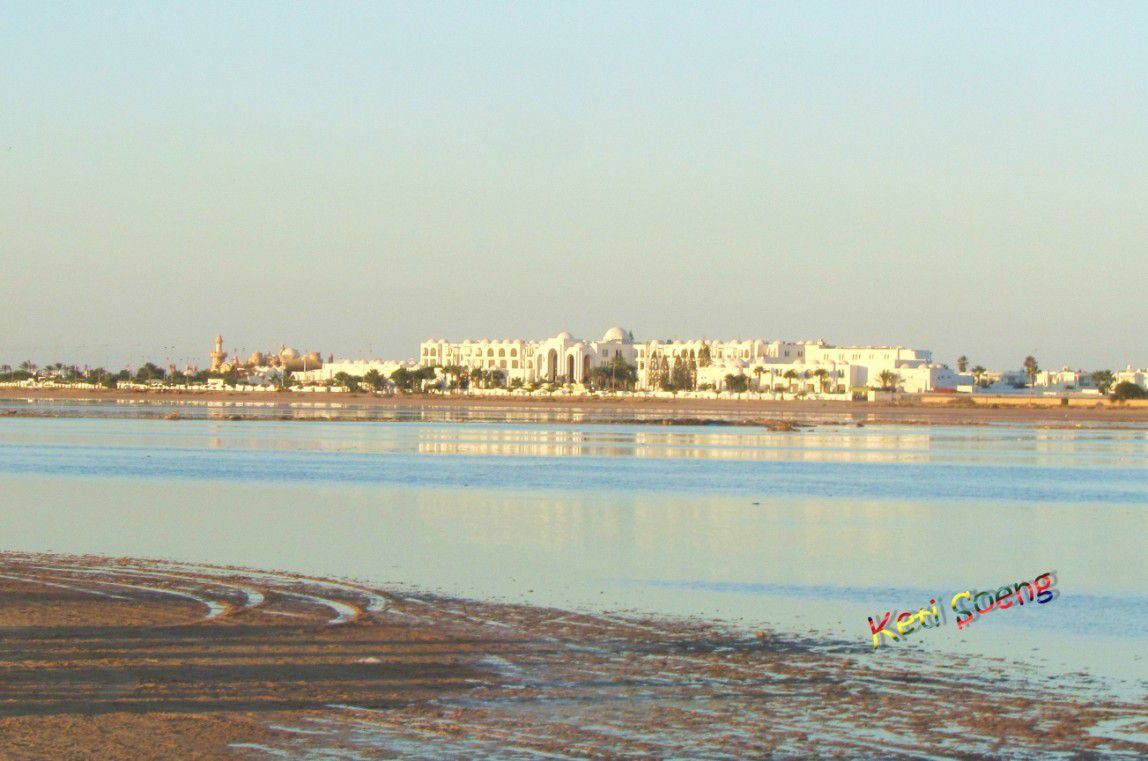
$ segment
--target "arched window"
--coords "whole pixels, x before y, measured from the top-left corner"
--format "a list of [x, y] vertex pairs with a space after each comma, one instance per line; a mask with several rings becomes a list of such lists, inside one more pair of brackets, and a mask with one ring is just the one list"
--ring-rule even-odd
[[500, 348], [498, 354], [499, 357], [504, 357], [506, 356], [506, 352], [504, 348]]

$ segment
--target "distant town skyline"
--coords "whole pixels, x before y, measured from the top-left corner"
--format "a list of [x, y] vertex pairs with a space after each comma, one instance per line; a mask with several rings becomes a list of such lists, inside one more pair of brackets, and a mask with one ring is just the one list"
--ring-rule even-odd
[[1046, 367], [1110, 368], [1148, 365], [1143, 329], [1148, 153], [1148, 6], [1137, 3], [920, 7], [914, 4], [602, 3], [558, 4], [52, 4], [8, 2], [0, 44], [0, 302], [5, 305], [0, 362], [108, 364], [202, 360], [217, 332], [247, 352], [283, 343], [342, 356], [412, 357], [425, 338], [591, 336], [617, 322], [645, 337], [761, 338], [925, 347], [950, 365], [962, 354], [987, 367], [1015, 368], [1031, 353]]
[[[195, 366], [202, 370], [214, 369], [222, 356], [245, 360], [251, 355], [277, 354], [285, 350], [284, 356], [296, 357], [305, 355], [342, 361], [387, 360], [417, 363], [426, 359], [419, 344], [406, 354], [385, 354], [374, 350], [373, 345], [367, 345], [356, 351], [333, 351], [326, 347], [281, 340], [262, 342], [248, 342], [242, 338], [232, 341], [219, 334], [196, 350], [186, 352], [173, 344], [166, 344], [149, 354], [144, 354], [121, 362], [87, 361], [63, 357], [41, 360], [31, 357], [12, 358], [0, 356], [0, 363], [16, 368], [23, 362], [30, 361], [42, 369], [58, 363], [83, 367], [103, 367], [109, 370], [137, 367], [146, 362], [153, 362], [163, 366], [171, 365], [180, 368]], [[868, 348], [901, 348], [928, 352], [932, 362], [957, 368], [962, 356], [968, 367], [980, 365], [992, 370], [1009, 371], [1021, 370], [1028, 355], [1036, 358], [1041, 370], [1049, 371], [1067, 368], [1082, 370], [1100, 370], [1141, 369], [1148, 365], [1130, 360], [1118, 364], [1103, 366], [1075, 365], [1046, 358], [1031, 353], [1018, 358], [1015, 364], [990, 364], [983, 361], [978, 353], [962, 352], [950, 358], [943, 357], [930, 347], [893, 341], [858, 342], [838, 341], [822, 336], [810, 338], [740, 334], [733, 336], [685, 335], [680, 333], [645, 335], [637, 331], [626, 331], [636, 341], [684, 342], [700, 340], [726, 342], [773, 342], [820, 343], [828, 341], [829, 346]], [[454, 336], [442, 333], [430, 334], [420, 343], [444, 341], [450, 343], [520, 341], [544, 342], [555, 335], [534, 332], [520, 335], [494, 334]], [[560, 332], [574, 340], [594, 341], [595, 333]], [[82, 350], [96, 350], [98, 345], [78, 346]]]

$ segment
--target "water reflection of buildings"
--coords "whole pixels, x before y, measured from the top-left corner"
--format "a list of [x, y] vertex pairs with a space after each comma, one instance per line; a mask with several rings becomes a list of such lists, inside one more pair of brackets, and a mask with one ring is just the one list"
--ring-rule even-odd
[[419, 430], [417, 449], [418, 454], [481, 456], [538, 457], [608, 457], [727, 460], [779, 462], [917, 463], [930, 461], [931, 437], [926, 433], [834, 433], [822, 436], [767, 432], [736, 432], [630, 431], [547, 429], [470, 429], [466, 432], [444, 427]]
[[1089, 431], [1083, 440], [1079, 431], [1028, 429], [885, 427], [830, 427], [799, 434], [736, 428], [713, 430], [615, 426], [562, 427], [505, 424], [495, 425], [397, 419], [392, 422], [416, 425], [346, 426], [348, 420], [378, 421], [374, 414], [360, 410], [333, 410], [320, 407], [295, 410], [293, 419], [313, 420], [309, 426], [234, 426], [235, 407], [244, 405], [243, 419], [279, 420], [282, 409], [271, 405], [222, 403], [205, 411], [204, 417], [215, 422], [212, 446], [306, 452], [346, 452], [362, 454], [421, 454], [446, 456], [626, 459], [865, 464], [944, 464], [982, 466], [1141, 468], [1148, 456], [1148, 438], [1142, 430]]

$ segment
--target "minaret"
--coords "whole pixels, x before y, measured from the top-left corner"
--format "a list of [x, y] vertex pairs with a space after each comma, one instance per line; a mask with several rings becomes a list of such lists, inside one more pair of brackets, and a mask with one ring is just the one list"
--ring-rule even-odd
[[216, 335], [214, 346], [214, 351], [210, 354], [212, 362], [211, 369], [212, 372], [218, 372], [220, 367], [228, 355], [223, 349], [223, 339], [221, 335]]

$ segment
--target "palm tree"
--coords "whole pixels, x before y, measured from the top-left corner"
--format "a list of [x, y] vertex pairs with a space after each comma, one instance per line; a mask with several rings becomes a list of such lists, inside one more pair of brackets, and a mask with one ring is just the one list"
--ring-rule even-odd
[[725, 384], [728, 391], [735, 393], [740, 394], [748, 390], [748, 380], [747, 376], [741, 375], [735, 375], [731, 373], [725, 376]]
[[818, 378], [819, 390], [821, 393], [825, 393], [825, 385], [829, 374], [827, 370], [823, 368], [819, 368], [814, 371], [813, 375]]
[[1026, 376], [1029, 378], [1029, 382], [1031, 386], [1035, 387], [1035, 383], [1036, 377], [1039, 371], [1039, 367], [1036, 359], [1031, 355], [1025, 357], [1023, 365]]
[[982, 365], [978, 365], [973, 367], [971, 371], [976, 385], [983, 387], [988, 384], [984, 384], [984, 377], [987, 371]]
[[957, 360], [958, 371], [962, 374], [966, 373], [968, 365], [968, 359], [966, 355], [961, 355]]
[[452, 376], [451, 386], [454, 388], [463, 389], [470, 388], [472, 380], [475, 380], [474, 375], [470, 368], [463, 365], [452, 365], [448, 367], [442, 369], [446, 371]]
[[799, 377], [797, 372], [792, 369], [788, 369], [782, 376], [789, 381], [790, 391], [793, 392], [796, 379]]
[[1092, 373], [1090, 377], [1096, 387], [1100, 390], [1102, 394], [1107, 394], [1109, 389], [1115, 383], [1115, 376], [1110, 370], [1100, 370]]
[[899, 375], [891, 370], [885, 370], [880, 373], [878, 377], [882, 390], [895, 390], [899, 380]]
[[761, 376], [765, 373], [765, 368], [759, 365], [754, 368], [753, 372], [756, 377], [756, 385], [759, 392], [761, 389]]

